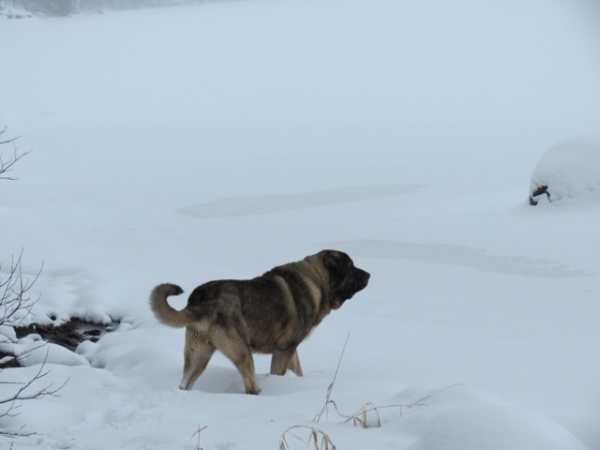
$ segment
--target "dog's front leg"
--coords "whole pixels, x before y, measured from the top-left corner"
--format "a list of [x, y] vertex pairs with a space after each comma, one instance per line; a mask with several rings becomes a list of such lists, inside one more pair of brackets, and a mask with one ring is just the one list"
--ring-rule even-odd
[[290, 370], [298, 376], [303, 376], [303, 371], [300, 362], [297, 350], [296, 350], [291, 358], [289, 363], [288, 365], [288, 369]]
[[302, 371], [296, 349], [296, 347], [285, 350], [277, 350], [273, 352], [270, 373], [274, 375], [284, 375], [287, 369], [289, 368], [295, 373], [300, 376], [302, 375]]

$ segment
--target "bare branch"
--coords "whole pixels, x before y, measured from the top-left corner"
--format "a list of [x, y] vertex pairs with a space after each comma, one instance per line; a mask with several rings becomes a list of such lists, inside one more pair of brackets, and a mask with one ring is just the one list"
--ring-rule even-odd
[[[32, 151], [19, 152], [18, 147], [13, 144], [13, 151], [11, 156], [6, 159], [1, 151], [0, 154], [0, 180], [9, 180], [13, 181], [18, 179], [17, 177], [13, 177], [5, 175], [12, 170], [12, 168], [18, 161], [31, 152]], [[20, 137], [16, 137], [10, 139], [0, 140], [0, 145], [4, 145], [14, 143]], [[6, 131], [7, 127], [4, 127], [0, 132], [1, 137]]]
[[34, 299], [28, 294], [41, 274], [43, 267], [31, 278], [24, 277], [22, 269], [22, 260], [23, 250], [16, 259], [12, 258], [10, 267], [4, 277], [2, 277], [2, 265], [0, 262], [0, 326], [12, 324], [16, 321], [21, 322], [30, 314], [33, 307], [40, 298]]
[[[17, 137], [2, 141], [0, 141], [0, 145], [7, 144], [15, 141], [21, 137], [19, 136], [17, 136]], [[6, 132], [7, 128], [6, 126], [1, 130], [0, 131], [0, 136], [1, 136]]]
[[[32, 436], [36, 434], [35, 432], [24, 432], [25, 426], [22, 426], [18, 431], [14, 432], [8, 432], [0, 430], [0, 436], [6, 437], [9, 438], [24, 437], [28, 437]], [[11, 450], [13, 449], [12, 443], [11, 445]]]

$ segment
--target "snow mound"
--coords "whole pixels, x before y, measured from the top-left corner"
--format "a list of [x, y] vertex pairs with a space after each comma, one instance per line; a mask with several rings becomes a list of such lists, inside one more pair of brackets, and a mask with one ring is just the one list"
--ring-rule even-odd
[[28, 337], [21, 339], [15, 348], [21, 366], [26, 367], [38, 364], [53, 364], [69, 366], [90, 366], [89, 362], [83, 357], [61, 346], [51, 343], [44, 342], [40, 339], [31, 339], [29, 335]]
[[15, 331], [13, 327], [12, 326], [4, 325], [0, 325], [0, 344], [10, 343], [12, 342], [16, 342], [17, 339]]
[[412, 447], [411, 450], [504, 450], [508, 449], [515, 450], [586, 450], [585, 446], [572, 435], [558, 424], [547, 418], [528, 411], [523, 411], [509, 406], [487, 405], [470, 405], [442, 412], [431, 421], [425, 432]]
[[586, 450], [585, 446], [568, 431], [554, 421], [537, 413], [510, 405], [494, 395], [487, 392], [457, 384], [449, 387], [424, 389], [417, 386], [407, 388], [398, 395], [395, 401], [409, 406], [405, 409], [405, 413], [397, 420], [404, 433], [413, 437], [415, 441], [407, 448], [414, 450], [533, 450], [539, 449], [550, 450], [568, 449], [573, 450]]
[[535, 168], [531, 178], [529, 202], [533, 205], [537, 205], [541, 199], [547, 199], [550, 203], [600, 192], [600, 139], [584, 138], [569, 138], [558, 143], [551, 147], [542, 157]]

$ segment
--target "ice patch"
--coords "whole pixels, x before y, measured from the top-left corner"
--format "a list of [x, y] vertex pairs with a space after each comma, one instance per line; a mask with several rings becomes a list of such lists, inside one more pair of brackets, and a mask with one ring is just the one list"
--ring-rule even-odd
[[207, 203], [189, 206], [178, 210], [180, 213], [198, 218], [236, 217], [270, 214], [285, 211], [297, 210], [337, 204], [360, 202], [419, 192], [426, 188], [422, 185], [412, 184], [404, 185], [378, 185], [351, 187], [284, 195], [224, 198]]
[[486, 272], [542, 278], [568, 278], [590, 276], [594, 275], [587, 271], [572, 268], [560, 263], [541, 259], [516, 256], [505, 256], [491, 255], [482, 250], [466, 247], [455, 246], [444, 244], [419, 244], [396, 241], [358, 240], [354, 241], [343, 241], [327, 243], [325, 245], [345, 250], [355, 256], [397, 259], [401, 259], [414, 262], [461, 266]]

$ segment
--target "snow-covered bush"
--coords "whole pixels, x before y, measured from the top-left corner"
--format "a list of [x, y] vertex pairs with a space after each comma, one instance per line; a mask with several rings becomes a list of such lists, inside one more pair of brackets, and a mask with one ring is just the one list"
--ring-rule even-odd
[[33, 13], [55, 16], [66, 16], [74, 12], [74, 0], [13, 0], [13, 4]]
[[17, 16], [13, 11], [26, 11], [30, 13], [38, 15], [61, 16], [67, 16], [74, 13], [95, 11], [93, 12], [115, 9], [129, 9], [142, 8], [156, 6], [166, 6], [175, 4], [190, 3], [196, 2], [202, 0], [0, 0], [0, 15], [3, 11], [8, 17], [25, 17], [21, 14]]
[[557, 202], [587, 195], [600, 194], [600, 139], [586, 138], [571, 138], [559, 142], [550, 148], [541, 158], [533, 172], [530, 184], [529, 198], [530, 204], [537, 205], [541, 199], [546, 199], [550, 202]]

